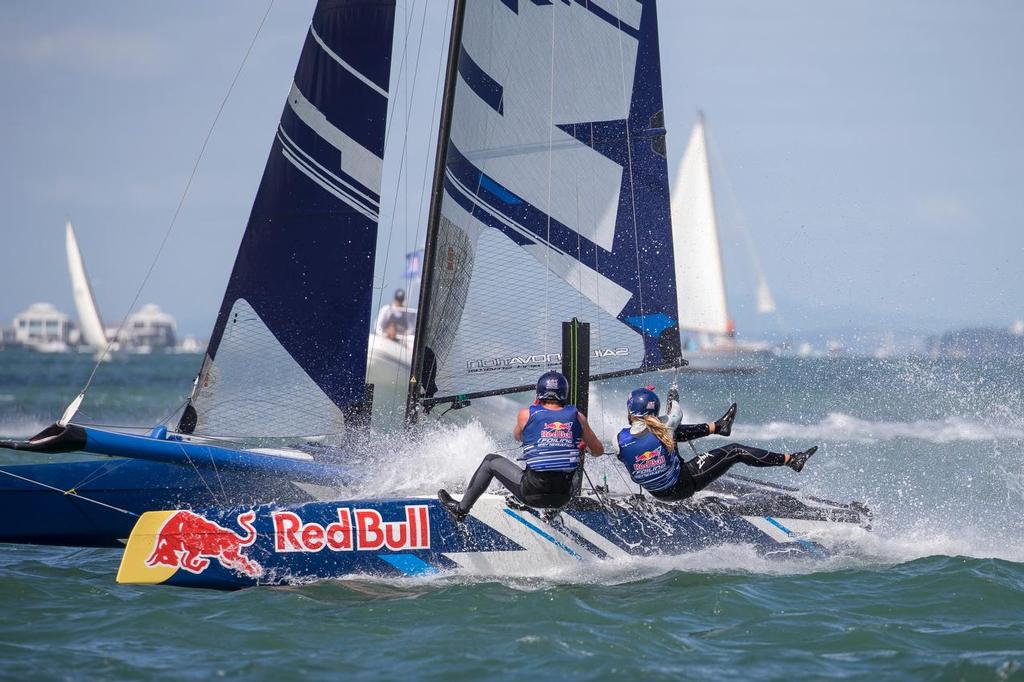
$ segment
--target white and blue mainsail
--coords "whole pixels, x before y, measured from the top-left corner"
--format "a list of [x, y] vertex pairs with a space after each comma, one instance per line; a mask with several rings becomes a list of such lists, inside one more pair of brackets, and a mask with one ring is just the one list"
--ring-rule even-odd
[[491, 395], [531, 384], [540, 371], [560, 365], [561, 322], [575, 316], [592, 324], [592, 374], [627, 373], [679, 365], [680, 356], [655, 0], [475, 0], [464, 3], [449, 114], [439, 151], [443, 165], [439, 210], [435, 211], [427, 257], [412, 390], [416, 401], [428, 404], [457, 396]]
[[199, 376], [178, 428], [184, 432], [229, 437], [265, 437], [286, 438], [330, 435], [341, 432], [345, 411], [364, 402], [367, 344], [378, 220], [395, 7], [394, 0], [320, 0], [315, 11]]

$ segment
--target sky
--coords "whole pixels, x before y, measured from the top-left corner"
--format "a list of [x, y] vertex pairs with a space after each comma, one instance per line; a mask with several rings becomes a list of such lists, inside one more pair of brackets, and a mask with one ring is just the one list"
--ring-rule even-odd
[[[889, 329], [929, 333], [973, 325], [1007, 326], [1024, 313], [1024, 104], [1020, 75], [1024, 62], [1024, 3], [1002, 0], [969, 3], [950, 0], [791, 0], [783, 4], [733, 0], [663, 0], [659, 5], [663, 82], [672, 174], [699, 109], [707, 117], [730, 300], [741, 333], [761, 333], [776, 325], [754, 314], [754, 279], [741, 224], [749, 235], [789, 331], [806, 334], [837, 329]], [[161, 242], [213, 119], [268, 5], [254, 1], [131, 3], [109, 0], [59, 3], [14, 0], [0, 4], [0, 141], [0, 325], [34, 301], [48, 301], [73, 314], [63, 241], [63, 220], [72, 219], [104, 320], [115, 323], [127, 311]], [[180, 215], [139, 302], [155, 302], [177, 317], [181, 331], [205, 338], [212, 326], [256, 190], [312, 12], [313, 1], [276, 1], [215, 128]], [[380, 294], [398, 285], [402, 255], [422, 233], [423, 191], [431, 169], [433, 114], [448, 6], [447, 0], [398, 0], [397, 50], [391, 87], [394, 108], [385, 173], [381, 229], [395, 245], [375, 287]]]

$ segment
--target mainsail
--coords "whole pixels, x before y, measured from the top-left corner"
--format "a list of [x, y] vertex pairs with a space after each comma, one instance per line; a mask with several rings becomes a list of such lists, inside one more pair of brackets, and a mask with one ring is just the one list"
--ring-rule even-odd
[[714, 334], [726, 334], [731, 331], [714, 203], [703, 116], [700, 116], [693, 129], [687, 147], [679, 166], [672, 194], [672, 219], [676, 259], [680, 266], [677, 272], [678, 307], [680, 312], [680, 327], [685, 330]]
[[317, 6], [199, 376], [179, 425], [181, 431], [232, 437], [303, 437], [336, 434], [342, 427], [344, 411], [364, 401], [367, 345], [380, 195], [395, 5], [393, 0], [320, 0]]
[[476, 0], [459, 4], [450, 73], [449, 98], [439, 149], [439, 196], [428, 241], [413, 380], [414, 398], [428, 404], [459, 395], [490, 395], [530, 384], [541, 370], [560, 366], [561, 322], [574, 316], [592, 323], [592, 374], [639, 372], [680, 363], [670, 218], [656, 9], [654, 0], [597, 0], [545, 3], [516, 0]]
[[102, 352], [108, 344], [102, 323], [80, 251], [71, 222], [66, 220], [66, 252], [75, 305], [79, 322], [79, 326], [84, 343]]

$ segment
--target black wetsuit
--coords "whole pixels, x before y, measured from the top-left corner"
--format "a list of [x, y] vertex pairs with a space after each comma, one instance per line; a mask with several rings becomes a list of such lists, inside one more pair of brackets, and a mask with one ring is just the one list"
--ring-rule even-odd
[[486, 455], [471, 479], [459, 504], [461, 510], [468, 511], [488, 488], [492, 478], [496, 478], [519, 500], [529, 506], [540, 508], [560, 508], [569, 502], [573, 495], [574, 483], [577, 472], [545, 471], [524, 470], [507, 458], [493, 453]]
[[[786, 454], [772, 452], [746, 445], [735, 443], [731, 443], [722, 447], [711, 450], [683, 463], [678, 480], [671, 488], [650, 493], [656, 498], [668, 501], [672, 501], [684, 499], [705, 488], [712, 482], [724, 474], [735, 464], [741, 463], [754, 467], [783, 466], [786, 462]], [[702, 427], [706, 431], [707, 425], [689, 425], [678, 429], [693, 428], [695, 432]], [[691, 440], [702, 436], [693, 436], [682, 440]]]

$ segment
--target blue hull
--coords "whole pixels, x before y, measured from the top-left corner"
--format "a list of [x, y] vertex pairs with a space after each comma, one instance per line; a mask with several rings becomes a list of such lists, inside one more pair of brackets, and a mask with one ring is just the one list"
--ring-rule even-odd
[[256, 504], [274, 499], [293, 502], [307, 501], [313, 498], [290, 482], [276, 477], [262, 477], [236, 472], [215, 473], [185, 466], [124, 459], [31, 465], [3, 466], [0, 470], [20, 477], [3, 476], [0, 488], [0, 542], [78, 546], [121, 547], [141, 514], [156, 509]]
[[291, 505], [156, 511], [144, 515], [133, 530], [118, 575], [118, 582], [232, 589], [261, 585], [299, 584], [319, 580], [368, 576], [385, 578], [449, 574], [489, 577], [550, 575], [552, 571], [574, 570], [592, 563], [686, 554], [725, 544], [750, 545], [763, 555], [805, 556], [816, 560], [828, 556], [827, 536], [832, 530], [848, 540], [850, 532], [864, 532], [868, 517], [849, 505], [804, 503], [789, 495], [760, 488], [752, 496], [708, 497], [674, 505], [624, 498], [581, 496], [558, 514], [547, 515], [495, 494], [482, 497], [465, 523], [457, 523], [431, 498], [348, 500]]
[[305, 502], [314, 499], [298, 484], [335, 485], [345, 477], [343, 471], [333, 466], [308, 460], [298, 460], [177, 440], [168, 437], [165, 430], [157, 429], [147, 437], [72, 426], [64, 428], [51, 427], [29, 441], [0, 443], [5, 448], [40, 453], [85, 453], [107, 455], [113, 459], [22, 465], [0, 466], [0, 542], [81, 546], [122, 546], [139, 517], [145, 512], [157, 509]]

